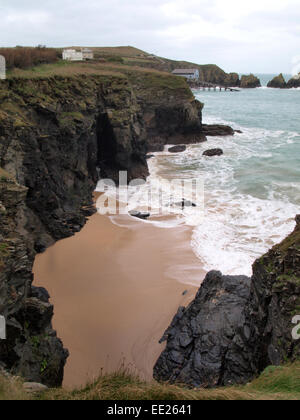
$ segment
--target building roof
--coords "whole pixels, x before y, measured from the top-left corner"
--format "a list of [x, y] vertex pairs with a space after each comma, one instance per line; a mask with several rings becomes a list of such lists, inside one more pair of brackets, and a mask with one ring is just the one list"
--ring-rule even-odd
[[176, 74], [194, 74], [199, 70], [197, 69], [176, 69], [171, 73]]
[[89, 53], [93, 53], [93, 50], [92, 50], [88, 48], [84, 48], [83, 47], [82, 52]]

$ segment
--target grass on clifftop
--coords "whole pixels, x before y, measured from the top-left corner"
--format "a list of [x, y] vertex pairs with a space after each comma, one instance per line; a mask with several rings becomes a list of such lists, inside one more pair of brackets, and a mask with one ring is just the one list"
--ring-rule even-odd
[[[169, 91], [169, 97], [182, 97], [188, 100], [193, 100], [194, 96], [185, 79], [171, 74], [153, 69], [134, 66], [128, 66], [124, 64], [93, 62], [74, 62], [60, 61], [53, 64], [44, 64], [27, 70], [15, 69], [9, 72], [7, 76], [8, 80], [19, 80], [24, 79], [29, 81], [34, 80], [45, 80], [55, 77], [71, 78], [85, 76], [100, 77], [103, 81], [114, 78], [120, 80], [129, 81], [131, 85], [137, 87], [139, 96], [146, 96], [154, 98], [163, 92], [164, 96]], [[33, 95], [37, 96], [38, 92], [31, 91]], [[28, 83], [24, 83], [23, 90], [25, 90]]]
[[191, 400], [300, 400], [300, 362], [292, 364], [280, 367], [268, 367], [261, 376], [250, 384], [238, 387], [231, 387], [209, 390], [202, 389], [196, 390], [191, 390], [184, 387], [166, 384], [160, 384], [156, 382], [146, 383], [131, 375], [126, 372], [122, 372], [101, 377], [95, 382], [80, 390], [69, 391], [62, 389], [50, 390], [42, 394], [34, 396], [30, 396], [23, 391], [21, 380], [11, 380], [0, 378], [0, 400], [26, 399], [39, 400], [134, 400], [160, 400], [164, 401]]

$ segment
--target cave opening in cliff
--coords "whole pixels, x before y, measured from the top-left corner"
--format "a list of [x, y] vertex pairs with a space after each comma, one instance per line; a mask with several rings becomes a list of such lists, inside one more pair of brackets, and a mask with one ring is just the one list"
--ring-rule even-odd
[[103, 173], [100, 175], [108, 175], [107, 170], [108, 172], [110, 168], [114, 168], [116, 165], [115, 158], [117, 153], [117, 149], [115, 136], [110, 122], [107, 113], [102, 113], [99, 117], [97, 121], [97, 132], [98, 154], [98, 165]]

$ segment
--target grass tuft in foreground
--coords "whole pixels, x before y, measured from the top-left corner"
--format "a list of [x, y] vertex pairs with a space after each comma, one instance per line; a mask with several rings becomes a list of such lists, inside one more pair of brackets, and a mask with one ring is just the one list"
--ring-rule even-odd
[[182, 386], [166, 384], [160, 384], [156, 382], [148, 383], [143, 382], [133, 375], [124, 370], [118, 373], [102, 376], [94, 382], [81, 389], [70, 391], [63, 389], [52, 389], [40, 395], [30, 396], [24, 393], [21, 381], [16, 379], [10, 380], [4, 378], [0, 379], [0, 400], [10, 399], [55, 400], [157, 400], [169, 401], [184, 400], [300, 400], [300, 362], [280, 367], [270, 367], [264, 371], [262, 375], [251, 383], [245, 386], [235, 387], [230, 387], [210, 390], [204, 389], [189, 389]]

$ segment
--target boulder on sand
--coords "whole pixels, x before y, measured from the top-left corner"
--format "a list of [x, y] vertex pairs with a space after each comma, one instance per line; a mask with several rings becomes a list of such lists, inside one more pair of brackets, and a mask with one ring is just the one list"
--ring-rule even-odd
[[144, 220], [148, 219], [150, 217], [150, 213], [145, 212], [141, 212], [133, 210], [129, 212], [130, 216]]
[[184, 199], [181, 200], [183, 201], [175, 203], [175, 206], [180, 207], [183, 209], [185, 209], [187, 207], [196, 207], [198, 206], [194, 203], [188, 200]]

